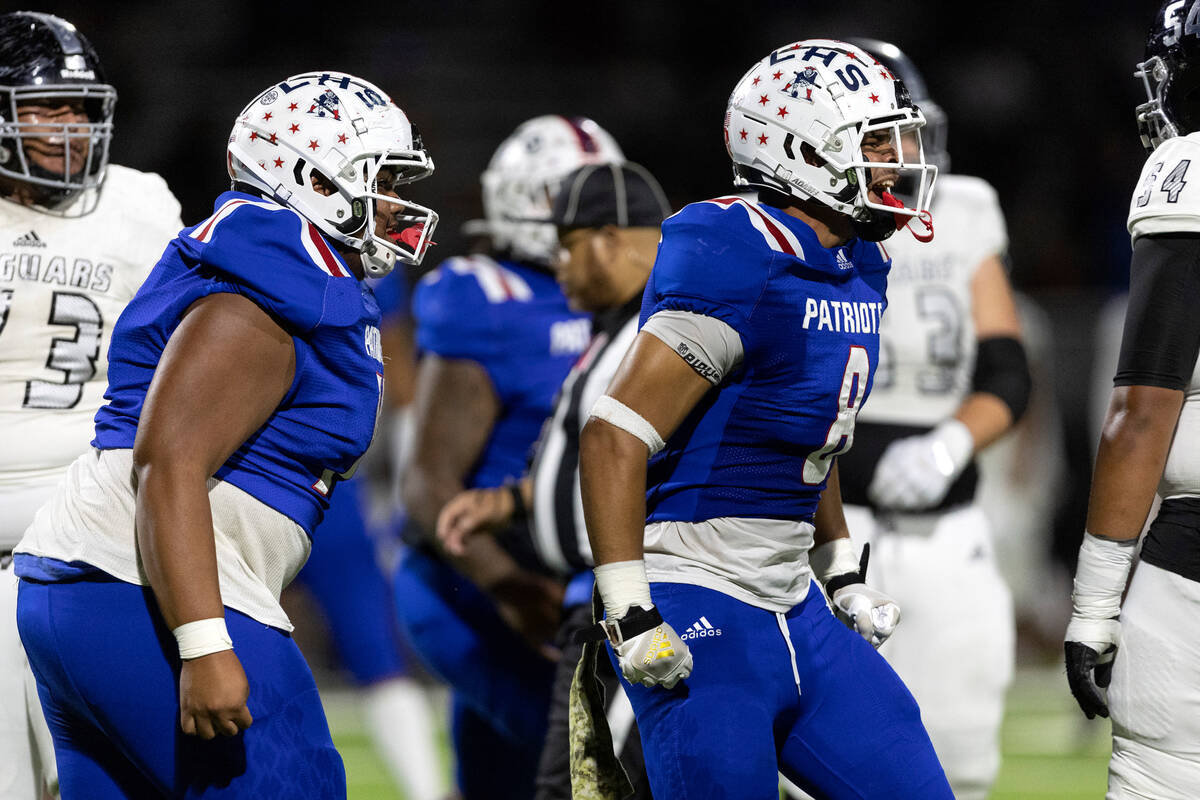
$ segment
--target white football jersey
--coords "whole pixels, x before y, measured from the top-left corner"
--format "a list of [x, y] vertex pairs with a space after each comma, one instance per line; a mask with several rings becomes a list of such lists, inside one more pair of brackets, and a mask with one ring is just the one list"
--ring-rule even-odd
[[96, 210], [82, 217], [60, 217], [8, 201], [0, 201], [0, 550], [15, 545], [37, 509], [75, 458], [87, 449], [93, 436], [93, 419], [107, 387], [107, 353], [114, 323], [160, 256], [166, 244], [182, 227], [179, 204], [161, 177], [110, 164]]
[[970, 389], [975, 356], [976, 339], [972, 313], [970, 287], [977, 267], [988, 256], [1003, 256], [1008, 243], [1004, 219], [995, 190], [980, 178], [956, 175], [939, 176], [932, 209], [935, 236], [932, 242], [922, 244], [903, 229], [883, 243], [893, 260], [887, 287], [887, 307], [881, 321], [879, 362], [871, 395], [858, 415], [859, 422], [932, 426], [952, 415]]
[[[1165, 140], [1149, 157], [1143, 168], [1141, 177], [1131, 200], [1128, 228], [1133, 242], [1143, 235], [1182, 233], [1200, 234], [1200, 132]], [[1192, 375], [1158, 492], [1163, 499], [1200, 495], [1200, 371], [1200, 363]], [[1191, 170], [1192, 161], [1199, 163], [1195, 170]]]

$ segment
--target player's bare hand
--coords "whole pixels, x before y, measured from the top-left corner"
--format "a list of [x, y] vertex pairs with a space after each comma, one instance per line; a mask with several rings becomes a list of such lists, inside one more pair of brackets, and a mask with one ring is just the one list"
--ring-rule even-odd
[[511, 521], [514, 511], [514, 500], [508, 488], [469, 489], [459, 493], [444, 506], [437, 519], [437, 535], [446, 551], [455, 556], [464, 555], [466, 539], [473, 535], [493, 532], [505, 527]]
[[180, 720], [183, 733], [210, 740], [218, 736], [234, 736], [251, 725], [253, 720], [247, 706], [249, 685], [241, 664], [232, 650], [225, 650], [183, 662], [180, 677]]
[[562, 654], [553, 644], [561, 622], [562, 612], [563, 588], [560, 583], [532, 572], [520, 570], [489, 587], [489, 592], [496, 602], [500, 615], [529, 645], [551, 661], [557, 661]]

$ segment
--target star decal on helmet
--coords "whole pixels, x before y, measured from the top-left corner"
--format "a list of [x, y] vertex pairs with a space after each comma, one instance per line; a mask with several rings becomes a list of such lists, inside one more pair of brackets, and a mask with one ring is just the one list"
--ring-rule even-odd
[[878, 95], [874, 93], [872, 93], [868, 96], [872, 103], [877, 103], [880, 101]]
[[748, 135], [748, 131], [744, 129], [743, 128], [740, 132], [740, 137], [743, 141], [747, 140]]
[[768, 140], [768, 136], [765, 134], [760, 134], [758, 138], [759, 145], [765, 145]]
[[282, 168], [283, 164], [283, 159], [278, 157], [274, 159], [274, 166], [277, 168]]
[[782, 118], [786, 118], [789, 112], [785, 105], [778, 107], [777, 116]]
[[760, 96], [760, 100], [758, 101], [761, 105], [765, 105], [769, 102], [768, 97], [766, 94]]
[[315, 139], [310, 139], [310, 143], [309, 143], [308, 147], [315, 152], [319, 147], [319, 142]]
[[272, 112], [265, 112], [263, 116], [263, 120], [266, 121], [270, 121], [273, 115]]
[[298, 124], [293, 122], [289, 127], [290, 132], [294, 134], [298, 132], [300, 128]]
[[339, 143], [344, 144], [347, 142], [347, 135], [344, 133], [340, 134], [339, 133], [338, 139]]

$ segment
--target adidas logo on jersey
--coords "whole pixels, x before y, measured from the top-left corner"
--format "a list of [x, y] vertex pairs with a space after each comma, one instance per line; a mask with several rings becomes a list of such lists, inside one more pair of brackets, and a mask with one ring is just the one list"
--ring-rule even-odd
[[714, 628], [706, 618], [702, 616], [679, 637], [684, 640], [694, 639], [715, 636], [721, 636], [723, 631], [719, 628]]
[[45, 242], [38, 236], [36, 232], [31, 230], [29, 233], [19, 237], [13, 242], [13, 246], [24, 247], [39, 247], [43, 248], [47, 246]]
[[848, 257], [843, 249], [838, 249], [836, 257], [837, 267], [842, 270], [853, 269], [853, 264]]

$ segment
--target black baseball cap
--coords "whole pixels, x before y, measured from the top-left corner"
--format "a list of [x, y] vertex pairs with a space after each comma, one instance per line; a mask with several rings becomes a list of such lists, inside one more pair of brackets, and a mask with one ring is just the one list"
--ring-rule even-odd
[[626, 162], [618, 164], [596, 164], [583, 166], [566, 177], [556, 198], [550, 220], [555, 225], [566, 228], [591, 228], [612, 225], [620, 227], [659, 227], [671, 211], [662, 188], [649, 171], [636, 163]]

